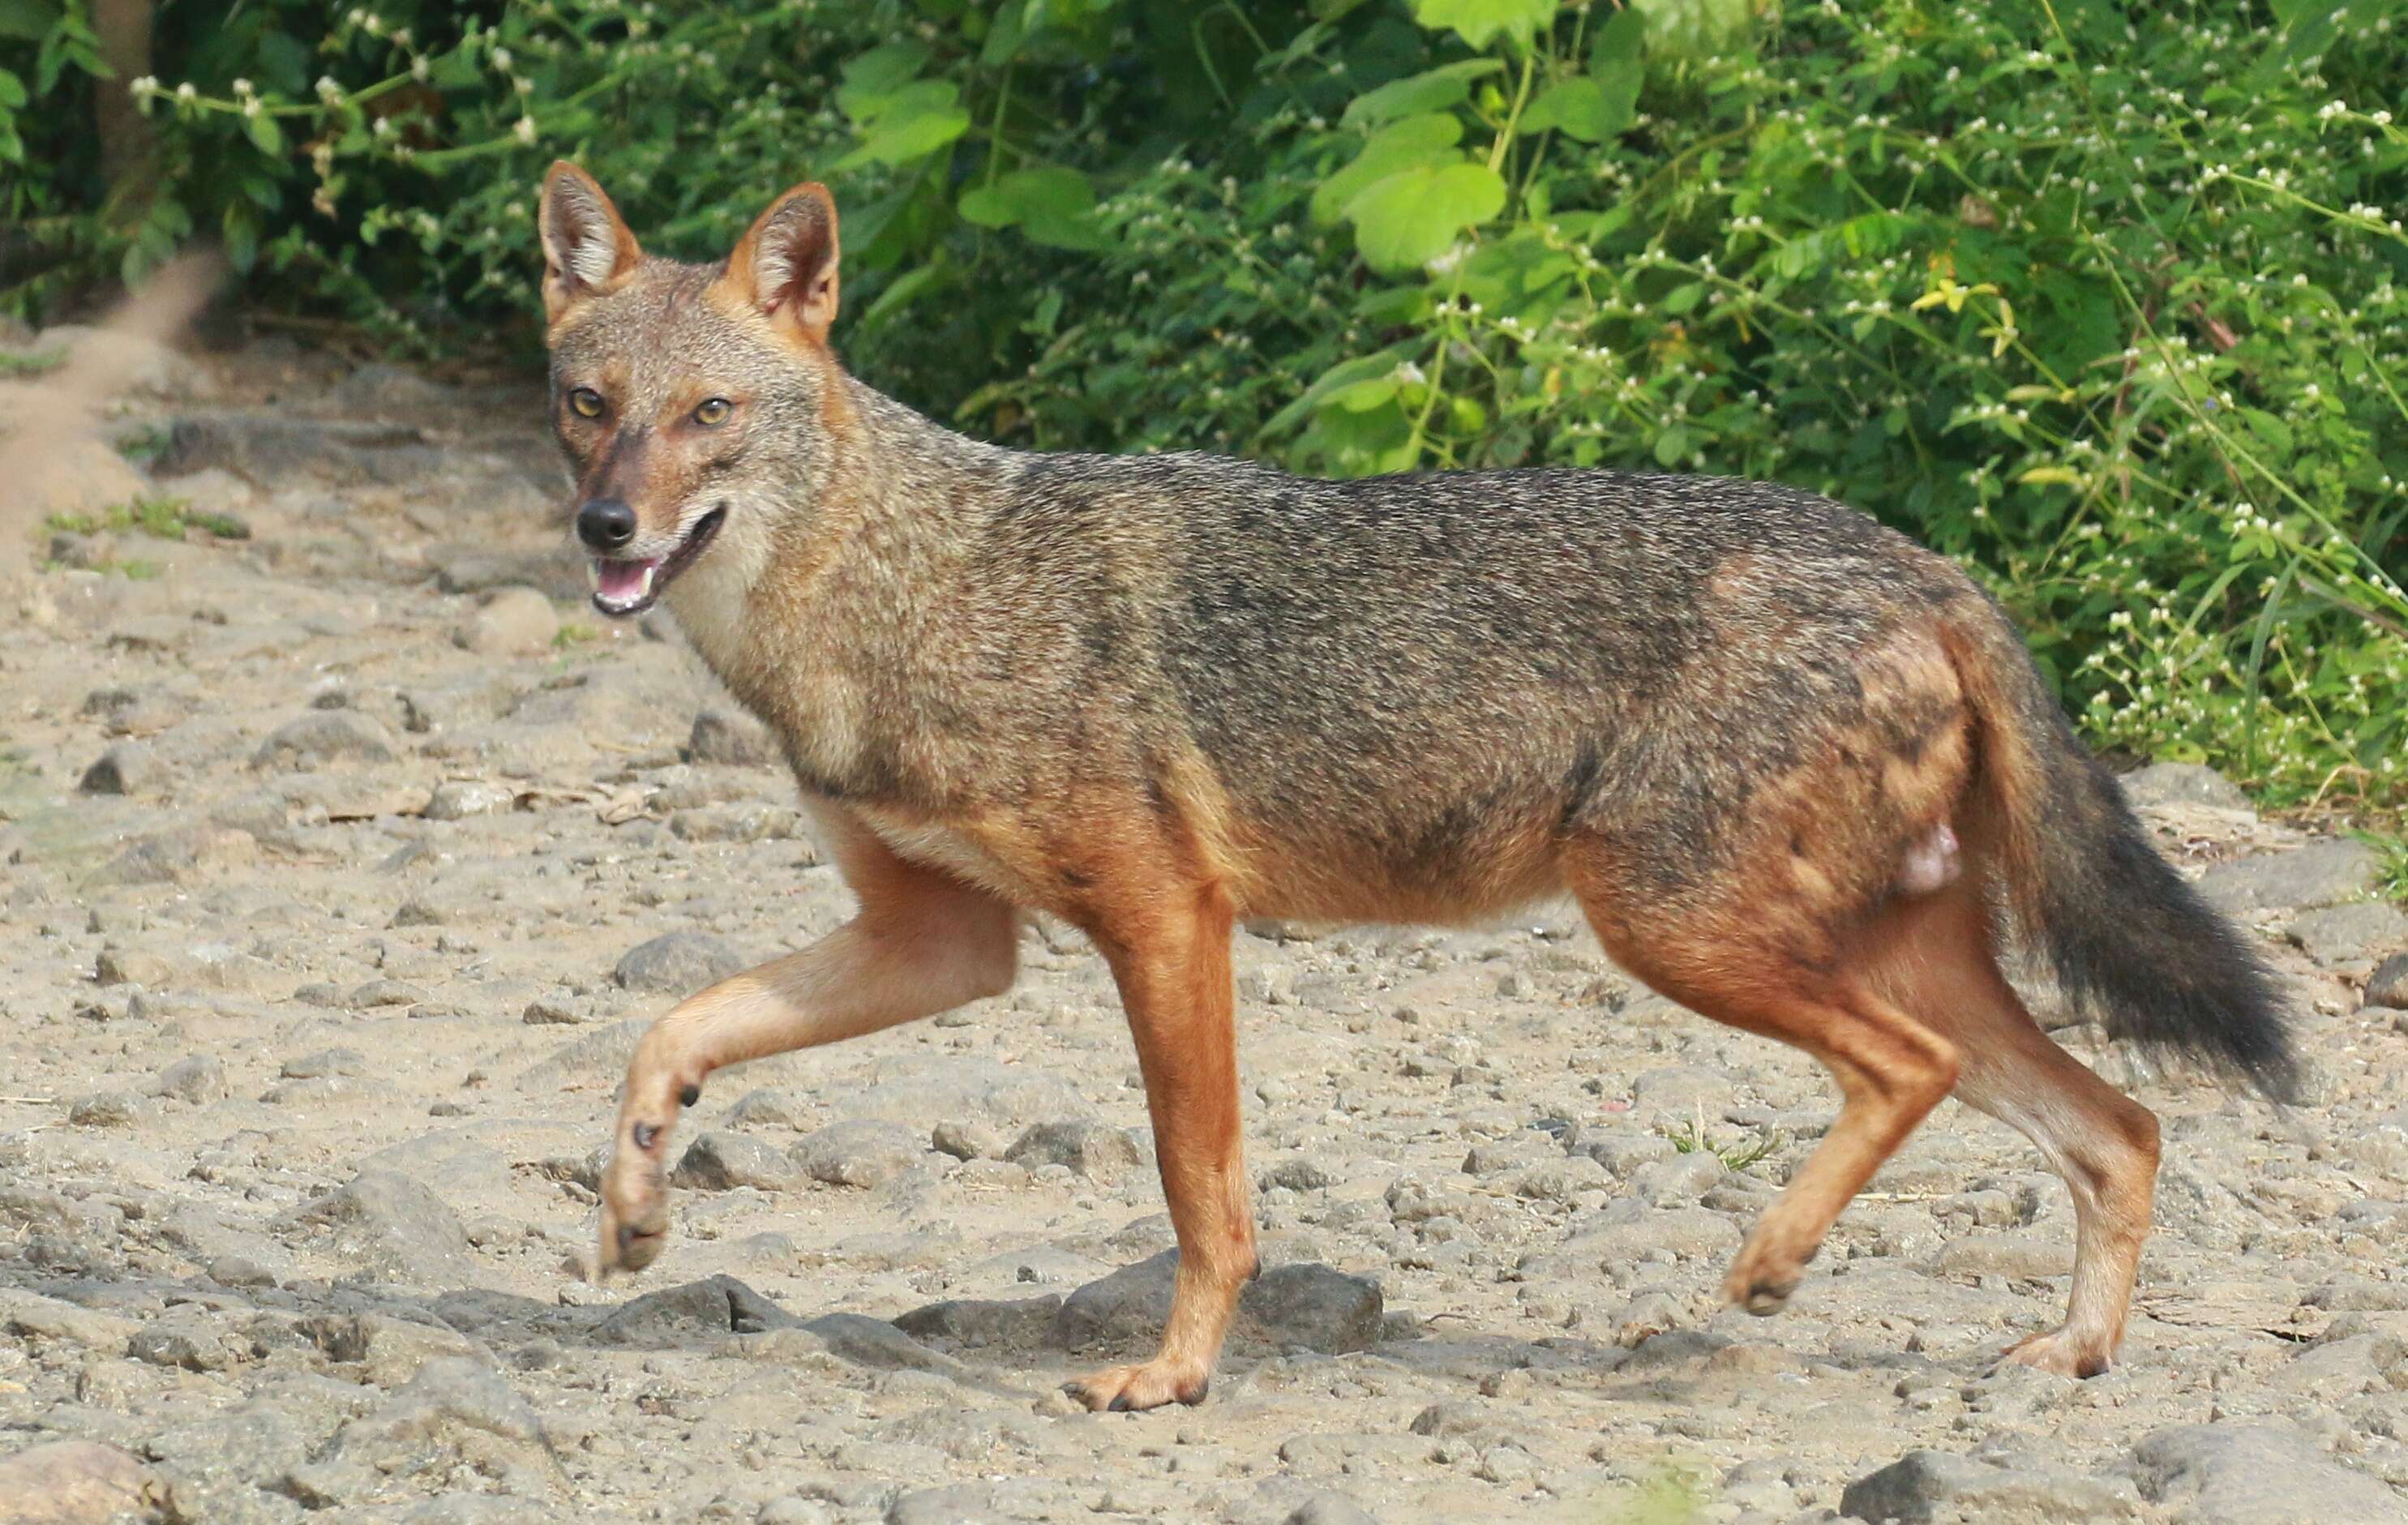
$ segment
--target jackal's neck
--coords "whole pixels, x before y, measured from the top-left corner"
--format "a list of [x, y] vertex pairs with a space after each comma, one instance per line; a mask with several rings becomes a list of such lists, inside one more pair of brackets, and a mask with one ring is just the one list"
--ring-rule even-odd
[[[961, 436], [846, 375], [824, 414], [831, 448], [827, 474], [816, 483], [794, 483], [795, 500], [755, 554], [756, 568], [729, 567], [745, 583], [739, 597], [676, 608], [681, 625], [699, 654], [737, 698], [777, 731], [805, 786], [837, 798], [894, 791], [917, 794], [928, 782], [909, 777], [914, 760], [932, 750], [917, 730], [953, 685], [964, 609], [973, 601], [971, 555], [982, 525], [1015, 468], [1016, 453]], [[915, 702], [898, 707], [883, 698], [907, 689]]]

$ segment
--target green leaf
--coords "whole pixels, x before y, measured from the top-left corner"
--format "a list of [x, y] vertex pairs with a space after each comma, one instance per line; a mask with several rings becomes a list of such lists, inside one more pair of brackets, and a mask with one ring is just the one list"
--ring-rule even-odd
[[1419, 165], [1387, 177], [1362, 192], [1347, 204], [1346, 214], [1356, 226], [1358, 248], [1373, 268], [1395, 274], [1418, 267], [1448, 248], [1464, 229], [1494, 218], [1504, 205], [1508, 192], [1502, 178], [1483, 164], [1458, 163], [1440, 167]]
[[1383, 85], [1351, 101], [1341, 117], [1341, 125], [1355, 130], [1367, 129], [1408, 115], [1444, 110], [1467, 100], [1472, 81], [1503, 69], [1503, 62], [1494, 58], [1478, 58], [1451, 64]]
[[1416, 165], [1452, 163], [1458, 157], [1450, 151], [1462, 137], [1463, 123], [1451, 113], [1434, 113], [1409, 117], [1385, 126], [1373, 135], [1354, 161], [1324, 181], [1312, 196], [1312, 210], [1314, 221], [1326, 224], [1338, 221], [1355, 194], [1385, 177]]
[[58, 20], [62, 8], [56, 0], [0, 0], [0, 38], [36, 43], [46, 36]]
[[876, 119], [887, 108], [894, 98], [915, 82], [935, 84], [939, 81], [917, 81], [917, 77], [931, 54], [927, 46], [915, 40], [902, 40], [882, 45], [847, 61], [841, 70], [843, 81], [837, 93], [837, 105], [853, 121], [866, 123]]
[[1643, 81], [1645, 30], [1644, 21], [1635, 10], [1624, 9], [1598, 31], [1591, 48], [1588, 75], [1597, 83], [1604, 99], [1605, 136], [1612, 137], [1628, 129], [1635, 118], [1637, 101]]
[[258, 227], [255, 216], [246, 203], [235, 200], [227, 205], [222, 222], [222, 234], [226, 259], [236, 272], [248, 273], [255, 264], [258, 251]]
[[283, 136], [275, 119], [263, 110], [246, 118], [246, 130], [251, 141], [265, 153], [274, 156], [280, 156], [284, 147]]
[[850, 169], [867, 162], [898, 165], [924, 157], [959, 138], [969, 128], [969, 114], [956, 104], [958, 89], [947, 81], [917, 81], [885, 101], [860, 145], [837, 162], [837, 169]]
[[1048, 165], [1021, 170], [1001, 177], [991, 186], [974, 188], [962, 194], [956, 207], [966, 222], [990, 228], [1016, 227], [1032, 241], [1050, 247], [1089, 251], [1108, 246], [1110, 241], [1093, 216], [1096, 195], [1086, 175], [1068, 167]]
[[17, 76], [5, 69], [0, 69], [0, 109], [14, 109], [27, 105], [28, 96], [23, 85]]
[[1012, 60], [1028, 34], [1025, 22], [1025, 7], [1022, 0], [1006, 0], [990, 24], [981, 54], [981, 65], [987, 68], [996, 68]]
[[1576, 77], [1547, 88], [1525, 111], [1520, 129], [1527, 134], [1555, 129], [1584, 143], [1598, 144], [1618, 130], [1612, 121], [1604, 91], [1595, 79]]
[[1506, 35], [1520, 50], [1527, 51], [1537, 29], [1551, 23], [1557, 7], [1556, 0], [1413, 0], [1413, 19], [1426, 29], [1452, 29], [1471, 48], [1484, 50], [1498, 35]]

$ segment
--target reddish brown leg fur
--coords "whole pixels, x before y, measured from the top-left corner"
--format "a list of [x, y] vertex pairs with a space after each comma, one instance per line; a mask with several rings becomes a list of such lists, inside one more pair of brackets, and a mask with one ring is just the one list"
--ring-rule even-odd
[[2148, 1110], [2108, 1086], [2042, 1033], [1999, 969], [1987, 914], [1978, 885], [1966, 882], [1895, 914], [1885, 942], [1873, 950], [1876, 984], [1954, 1042], [1965, 1057], [1956, 1094], [1961, 1101], [2025, 1132], [2070, 1186], [2076, 1213], [2076, 1261], [2067, 1319], [2060, 1327], [2030, 1337], [2006, 1352], [2006, 1360], [2083, 1378], [2107, 1371], [2121, 1339], [2141, 1249], [2150, 1228], [2158, 1150], [2157, 1119]]
[[646, 1032], [628, 1068], [611, 1159], [604, 1172], [598, 1271], [639, 1270], [658, 1256], [668, 1230], [664, 1164], [673, 1124], [710, 1072], [731, 1064], [867, 1033], [1004, 991], [1014, 976], [1016, 919], [1010, 906], [943, 875], [906, 863], [849, 820], [830, 813], [822, 820], [822, 833], [861, 904], [856, 918], [808, 948], [728, 979], [681, 1002]]
[[1784, 942], [1804, 944], [1828, 929], [1784, 916], [1791, 905], [1720, 908], [1668, 924], [1626, 902], [1610, 881], [1576, 876], [1574, 889], [1609, 955], [1659, 991], [1716, 1020], [1791, 1043], [1814, 1056], [1831, 1072], [1842, 1093], [1842, 1111], [1826, 1137], [1749, 1235], [1726, 1279], [1726, 1296], [1756, 1315], [1769, 1315], [1784, 1306], [1840, 1212], [1957, 1080], [1957, 1049], [1885, 998], [1866, 978], [1862, 963], [1843, 954], [1828, 968], [1811, 967]]
[[1161, 1348], [1147, 1363], [1111, 1367], [1068, 1385], [1069, 1392], [1092, 1409], [1125, 1410], [1201, 1402], [1242, 1285], [1255, 1273], [1254, 1229], [1242, 1158], [1230, 955], [1233, 917], [1226, 897], [1208, 885], [1150, 911], [1140, 924], [1094, 928], [1118, 983], [1144, 1079], [1161, 1176], [1181, 1254], [1173, 1302]]

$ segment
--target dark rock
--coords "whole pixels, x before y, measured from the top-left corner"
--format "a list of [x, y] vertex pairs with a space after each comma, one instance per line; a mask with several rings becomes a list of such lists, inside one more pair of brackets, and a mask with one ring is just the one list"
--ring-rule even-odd
[[799, 1182], [801, 1173], [784, 1152], [745, 1133], [730, 1131], [710, 1131], [697, 1136], [683, 1154], [670, 1178], [674, 1185], [707, 1190], [725, 1190], [744, 1186], [770, 1191], [787, 1189]]
[[223, 1064], [212, 1054], [194, 1054], [175, 1062], [162, 1072], [159, 1083], [160, 1094], [197, 1104], [220, 1100], [229, 1093]]
[[110, 745], [87, 770], [79, 783], [79, 791], [89, 794], [129, 795], [143, 792], [154, 784], [160, 775], [155, 755], [150, 745], [137, 741], [122, 741]]
[[2408, 1010], [2408, 952], [2386, 959], [2372, 974], [2365, 989], [2365, 1003], [2370, 1006]]
[[996, 1347], [1035, 1349], [1050, 1339], [1063, 1299], [1049, 1294], [1033, 1298], [1009, 1301], [950, 1300], [928, 1304], [894, 1318], [894, 1326], [918, 1340], [939, 1341], [963, 1348], [983, 1349]]
[[1048, 1164], [1062, 1164], [1080, 1176], [1109, 1183], [1142, 1161], [1140, 1151], [1125, 1132], [1099, 1122], [1085, 1120], [1064, 1120], [1035, 1124], [1025, 1130], [1005, 1152], [1004, 1159], [1033, 1170]]
[[914, 1166], [929, 1150], [924, 1135], [905, 1124], [856, 1119], [831, 1124], [806, 1136], [792, 1148], [795, 1162], [812, 1179], [827, 1184], [858, 1187], [879, 1187]]
[[302, 768], [320, 763], [348, 761], [381, 762], [393, 759], [395, 745], [389, 730], [376, 718], [351, 709], [313, 711], [279, 727], [254, 753], [254, 767]]
[[2149, 1502], [2172, 1508], [2178, 1525], [2397, 1525], [2408, 1513], [2399, 1494], [2377, 1479], [2331, 1460], [2300, 1432], [2277, 1427], [2218, 1423], [2177, 1427], [2152, 1432], [2136, 1446], [2127, 1468]]
[[728, 1335], [793, 1326], [796, 1320], [770, 1300], [732, 1276], [720, 1275], [640, 1296], [613, 1309], [591, 1329], [589, 1339], [596, 1345], [652, 1349], [680, 1348], [710, 1344]]
[[1879, 1525], [1954, 1525], [1965, 1519], [1998, 1525], [2057, 1525], [2060, 1521], [2137, 1519], [2142, 1512], [2129, 1484], [2065, 1474], [2017, 1471], [1946, 1453], [1920, 1449], [1847, 1486], [1839, 1503], [1842, 1517]]
[[337, 483], [396, 485], [441, 474], [452, 457], [413, 427], [399, 424], [311, 418], [288, 413], [223, 410], [189, 414], [177, 420], [152, 470], [161, 477], [179, 476], [212, 468], [227, 470], [265, 489], [313, 478]]
[[719, 710], [704, 710], [697, 714], [689, 736], [688, 752], [694, 762], [759, 768], [774, 767], [780, 759], [777, 745], [767, 727], [747, 714]]
[[2282, 909], [2313, 909], [2334, 905], [2361, 895], [2373, 885], [2382, 873], [2382, 859], [2372, 849], [2354, 841], [2331, 841], [2294, 850], [2244, 857], [2212, 866], [2197, 884], [2200, 893], [2214, 907], [2234, 916]]
[[695, 992], [743, 971], [750, 963], [738, 950], [721, 938], [698, 931], [676, 931], [652, 938], [629, 950], [618, 962], [613, 974], [617, 985], [631, 990], [681, 995]]
[[2123, 776], [2119, 782], [2128, 802], [2135, 807], [2178, 804], [2199, 804], [2243, 812], [2252, 809], [2248, 797], [2236, 785], [2214, 770], [2200, 765], [2176, 762], [2164, 762], [2145, 766]]
[[248, 864], [257, 858], [257, 841], [247, 831], [221, 827], [185, 827], [162, 832], [136, 841], [97, 871], [93, 878], [99, 884], [127, 885], [187, 883], [212, 870]]
[[2286, 936], [2319, 963], [2329, 965], [2361, 963], [2390, 956], [2408, 946], [2408, 916], [2392, 905], [2379, 901], [2352, 902], [2300, 913], [2292, 922]]
[[[1305, 1263], [1274, 1267], [1247, 1285], [1241, 1293], [1235, 1333], [1240, 1338], [1279, 1347], [1300, 1346], [1336, 1355], [1369, 1348], [1381, 1339], [1383, 1306], [1377, 1281], [1343, 1273], [1325, 1265]], [[1173, 1248], [1082, 1287], [1063, 1302], [1054, 1320], [1054, 1343], [1074, 1351], [1108, 1346], [1142, 1346], [1158, 1339], [1169, 1311], [1179, 1257]]]
[[292, 1212], [282, 1221], [293, 1226], [331, 1230], [337, 1252], [360, 1259], [373, 1270], [427, 1283], [452, 1284], [466, 1278], [470, 1264], [468, 1238], [457, 1216], [429, 1187], [408, 1176], [382, 1170], [362, 1172], [352, 1182]]

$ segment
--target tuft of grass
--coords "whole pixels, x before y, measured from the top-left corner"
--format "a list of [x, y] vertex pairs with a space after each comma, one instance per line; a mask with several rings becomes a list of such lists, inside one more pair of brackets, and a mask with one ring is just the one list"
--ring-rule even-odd
[[2380, 854], [2384, 860], [2384, 867], [2374, 887], [2377, 898], [2408, 905], [2408, 838], [2389, 831], [2360, 827], [2352, 834]]
[[165, 453], [171, 440], [170, 431], [161, 425], [148, 424], [118, 436], [113, 441], [114, 447], [121, 455], [138, 465], [148, 466]]
[[0, 377], [20, 379], [40, 376], [59, 368], [65, 364], [68, 355], [63, 348], [42, 351], [0, 351]]
[[45, 531], [93, 534], [102, 530], [142, 534], [158, 540], [185, 540], [189, 531], [196, 529], [221, 540], [248, 540], [251, 527], [236, 516], [192, 508], [187, 500], [165, 496], [153, 496], [132, 500], [96, 515], [73, 513], [52, 514], [44, 520]]
[[1700, 1120], [1691, 1120], [1674, 1128], [1664, 1128], [1658, 1131], [1670, 1142], [1678, 1154], [1707, 1153], [1718, 1158], [1727, 1170], [1743, 1172], [1775, 1153], [1788, 1142], [1786, 1135], [1777, 1130], [1756, 1133], [1751, 1137], [1719, 1141], [1707, 1131]]

